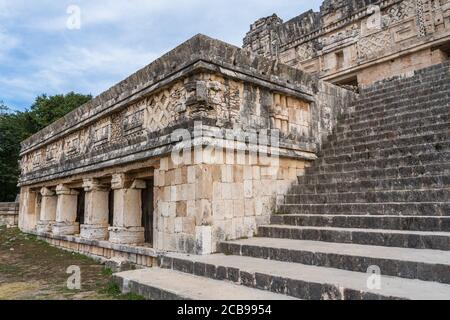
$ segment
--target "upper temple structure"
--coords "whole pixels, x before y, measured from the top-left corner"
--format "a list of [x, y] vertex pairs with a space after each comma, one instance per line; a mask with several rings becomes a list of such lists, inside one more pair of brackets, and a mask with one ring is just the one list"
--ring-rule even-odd
[[[245, 37], [243, 49], [199, 34], [21, 143], [19, 228], [61, 248], [79, 252], [121, 265], [127, 262], [146, 269], [117, 274], [116, 280], [124, 291], [132, 290], [153, 299], [201, 298], [205, 277], [215, 289], [208, 298], [223, 298], [230, 291], [233, 298], [368, 299], [436, 299], [450, 297], [450, 60], [450, 0], [325, 0], [319, 12], [309, 11], [285, 22], [275, 15], [255, 21]], [[380, 289], [367, 287], [366, 274], [374, 268], [392, 279]], [[189, 286], [190, 296], [182, 293]]]
[[276, 58], [281, 62], [313, 74], [317, 74], [321, 79], [344, 85], [367, 85], [379, 80], [405, 73], [443, 62], [448, 58], [450, 51], [449, 41], [450, 23], [450, 3], [446, 0], [324, 0], [319, 12], [309, 11], [285, 22], [276, 15], [260, 19], [254, 23], [244, 39], [244, 48], [270, 58]]

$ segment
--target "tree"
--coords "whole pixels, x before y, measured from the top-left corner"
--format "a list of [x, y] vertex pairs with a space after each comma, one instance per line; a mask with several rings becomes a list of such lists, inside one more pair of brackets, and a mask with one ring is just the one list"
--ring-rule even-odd
[[58, 95], [52, 96], [42, 95], [37, 97], [30, 110], [22, 112], [12, 112], [0, 101], [0, 202], [10, 201], [14, 201], [18, 192], [17, 183], [20, 172], [19, 163], [20, 143], [32, 135], [81, 105], [92, 99], [92, 95], [84, 95], [71, 92], [65, 95]]

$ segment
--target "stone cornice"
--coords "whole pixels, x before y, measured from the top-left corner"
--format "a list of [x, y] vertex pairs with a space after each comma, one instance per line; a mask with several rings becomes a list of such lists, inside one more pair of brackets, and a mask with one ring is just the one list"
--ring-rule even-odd
[[[144, 145], [138, 144], [126, 146], [121, 146], [106, 153], [91, 157], [88, 159], [81, 158], [71, 159], [65, 163], [43, 168], [21, 177], [19, 182], [19, 186], [29, 185], [67, 177], [87, 172], [103, 169], [110, 167], [167, 155], [178, 148], [183, 143], [171, 140], [171, 132], [179, 128], [184, 128], [189, 131], [192, 137], [191, 143], [192, 147], [199, 146], [222, 146], [223, 140], [216, 139], [217, 129], [220, 132], [226, 129], [216, 127], [215, 131], [213, 126], [203, 126], [202, 133], [200, 137], [194, 138], [194, 124], [191, 122], [169, 128], [156, 137], [148, 137], [148, 141]], [[308, 160], [315, 160], [317, 151], [314, 143], [292, 141], [285, 138], [281, 137], [276, 149], [277, 153], [282, 157], [294, 158]], [[202, 119], [203, 123], [213, 122], [214, 120]], [[65, 170], [61, 170], [63, 166]]]

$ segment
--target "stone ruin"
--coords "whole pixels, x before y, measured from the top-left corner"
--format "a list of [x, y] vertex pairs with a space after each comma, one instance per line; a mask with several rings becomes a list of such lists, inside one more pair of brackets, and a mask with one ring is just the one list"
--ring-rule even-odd
[[[22, 143], [21, 160], [19, 227], [59, 247], [114, 261], [146, 267], [154, 266], [236, 283], [304, 299], [414, 298], [426, 293], [449, 294], [450, 263], [439, 250], [449, 250], [448, 137], [448, 56], [450, 40], [450, 2], [445, 0], [389, 0], [385, 1], [325, 0], [319, 12], [309, 11], [287, 22], [274, 15], [255, 22], [246, 36], [243, 49], [200, 35], [194, 37]], [[342, 269], [358, 279], [373, 264], [379, 264], [389, 276], [437, 282], [432, 289], [423, 291], [411, 281], [402, 292], [399, 280], [384, 292], [371, 292], [345, 281], [333, 286], [335, 278], [319, 267]], [[315, 274], [301, 269], [314, 264], [325, 281], [319, 285], [311, 279], [284, 278], [282, 265], [291, 271], [293, 261], [300, 264], [295, 275]], [[386, 251], [364, 246], [395, 247], [399, 255], [420, 256], [419, 249], [438, 250], [429, 254], [429, 260], [397, 261]], [[253, 261], [259, 268], [248, 270], [236, 260], [225, 262], [229, 254]], [[347, 244], [351, 252], [366, 252], [360, 257], [349, 254], [341, 244], [326, 251], [323, 246], [330, 243]], [[134, 290], [148, 290], [124, 276], [118, 279], [120, 285], [134, 283]], [[279, 277], [263, 273], [279, 262]], [[300, 290], [300, 283], [315, 283], [308, 291]], [[323, 244], [310, 252], [302, 248], [314, 247], [308, 240]], [[221, 265], [216, 259], [218, 251], [223, 253]]]

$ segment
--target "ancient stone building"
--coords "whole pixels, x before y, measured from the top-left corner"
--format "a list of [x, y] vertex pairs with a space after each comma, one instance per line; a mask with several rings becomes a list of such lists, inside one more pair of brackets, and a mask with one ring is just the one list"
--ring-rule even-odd
[[309, 73], [316, 73], [323, 79], [334, 83], [355, 85], [359, 84], [366, 85], [388, 77], [406, 73], [445, 61], [450, 55], [450, 0], [388, 0], [384, 1], [372, 0], [324, 0], [319, 12], [309, 11], [286, 22], [275, 15], [257, 20], [252, 26], [244, 40], [244, 48], [265, 56], [278, 59], [283, 63], [299, 68]]
[[[22, 160], [20, 226], [23, 230], [58, 236], [79, 236], [83, 243], [94, 248], [101, 241], [122, 245], [148, 244], [152, 249], [194, 253], [213, 253], [219, 241], [253, 236], [258, 225], [268, 222], [276, 207], [277, 196], [282, 196], [315, 157], [322, 138], [330, 133], [333, 124], [354, 94], [311, 77], [303, 72], [248, 53], [240, 49], [203, 36], [196, 36], [161, 58], [24, 142], [22, 146]], [[181, 157], [178, 164], [174, 155]], [[212, 153], [207, 149], [216, 146]]]
[[[446, 61], [449, 26], [449, 2], [417, 0], [393, 1], [325, 1], [320, 13], [308, 12], [284, 24], [276, 15], [256, 22], [244, 41], [244, 50], [199, 34], [22, 143], [21, 160], [19, 227], [59, 247], [120, 263], [125, 261], [148, 269], [117, 274], [116, 279], [124, 291], [133, 291], [154, 299], [176, 298], [309, 299], [438, 299], [450, 297], [450, 138], [449, 123], [450, 61]], [[381, 286], [369, 284], [368, 277], [383, 275]], [[358, 94], [337, 84], [361, 84]]]

